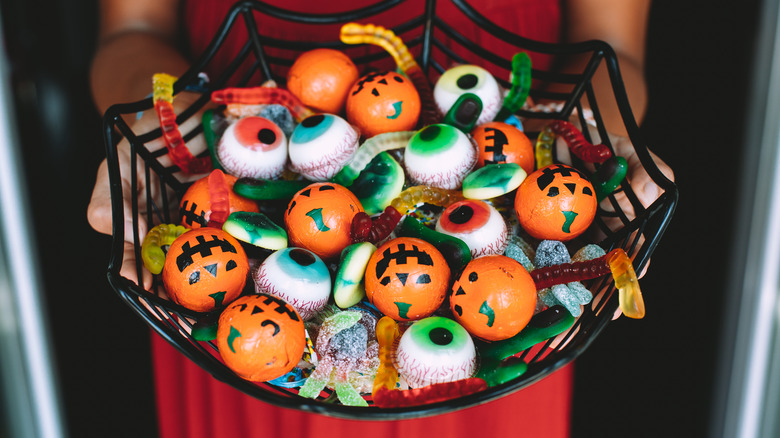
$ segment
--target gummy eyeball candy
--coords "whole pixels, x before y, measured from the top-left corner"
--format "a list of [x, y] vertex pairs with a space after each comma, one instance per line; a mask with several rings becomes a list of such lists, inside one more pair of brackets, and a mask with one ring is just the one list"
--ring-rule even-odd
[[427, 126], [416, 133], [409, 142], [405, 150], [405, 167], [413, 184], [423, 185], [452, 190], [460, 187], [464, 179], [474, 167], [477, 158], [476, 149], [469, 137], [455, 127], [445, 124], [437, 124]]
[[224, 208], [224, 199], [219, 199], [226, 194], [228, 211], [225, 217], [236, 211], [260, 212], [255, 202], [234, 193], [233, 187], [238, 178], [215, 169], [212, 173], [216, 172], [222, 174], [222, 178], [210, 178], [206, 176], [194, 182], [187, 190], [181, 200], [179, 210], [181, 218], [181, 224], [189, 228], [198, 228], [207, 225], [211, 217], [213, 208]]
[[297, 57], [287, 74], [287, 89], [302, 101], [304, 105], [318, 112], [337, 114], [341, 113], [345, 105], [348, 92], [359, 76], [358, 69], [348, 56], [337, 50], [326, 48], [318, 48], [303, 53]]
[[352, 243], [350, 234], [352, 221], [355, 215], [364, 210], [357, 198], [347, 189], [340, 185], [333, 183], [313, 183], [295, 194], [289, 203], [284, 215], [284, 220], [289, 240], [290, 246], [306, 248], [326, 260], [339, 256], [342, 250]]
[[263, 117], [249, 116], [241, 118], [229, 125], [223, 134], [217, 147], [217, 155], [222, 166], [229, 173], [237, 177], [247, 177], [259, 179], [277, 179], [284, 170], [287, 160], [287, 138], [280, 128], [274, 123]]
[[503, 100], [499, 86], [495, 79], [488, 71], [481, 67], [467, 64], [454, 67], [447, 70], [438, 79], [433, 89], [434, 98], [442, 113], [446, 114], [461, 95], [465, 93], [473, 93], [481, 99], [483, 106], [482, 112], [477, 120], [477, 124], [482, 124], [493, 120], [500, 109]]
[[449, 268], [442, 254], [432, 245], [418, 238], [400, 237], [391, 240], [379, 247], [370, 258], [366, 269], [365, 282], [366, 294], [370, 302], [384, 314], [400, 321], [416, 320], [431, 315], [443, 303], [446, 294], [450, 276]]
[[295, 128], [289, 141], [289, 157], [292, 170], [313, 181], [324, 181], [333, 177], [353, 156], [357, 150], [359, 141], [359, 134], [347, 121], [340, 117], [332, 114], [316, 114], [305, 119]]
[[245, 252], [238, 241], [221, 229], [203, 227], [183, 233], [172, 243], [167, 253], [162, 273], [165, 287], [168, 294], [173, 301], [191, 310], [202, 312], [210, 311], [229, 303], [239, 296], [245, 285], [249, 268], [248, 260]]
[[494, 121], [483, 124], [474, 128], [471, 133], [478, 147], [478, 159], [476, 167], [480, 168], [487, 164], [515, 163], [520, 165], [527, 174], [533, 173], [535, 166], [535, 158], [533, 145], [526, 135], [519, 129], [506, 123]]
[[504, 255], [489, 255], [472, 260], [463, 270], [459, 277], [453, 284], [450, 299], [450, 306], [456, 320], [470, 333], [479, 338], [491, 341], [507, 339], [517, 334], [528, 324], [535, 310], [537, 298], [536, 287], [532, 277], [520, 263]]
[[303, 248], [287, 248], [274, 252], [264, 260], [254, 274], [255, 290], [259, 293], [265, 293], [282, 299], [293, 307], [303, 320], [308, 320], [327, 305], [331, 290], [331, 278], [327, 266], [317, 255]]
[[445, 209], [436, 225], [436, 230], [463, 240], [468, 246], [471, 252], [472, 258], [493, 254], [503, 254], [508, 241], [508, 233], [507, 226], [502, 216], [495, 207], [483, 201], [477, 200], [464, 200], [459, 202], [452, 204]]
[[432, 384], [450, 382], [471, 377], [476, 371], [477, 366], [475, 346], [471, 337], [465, 329], [455, 321], [442, 317], [435, 316], [423, 319], [412, 324], [401, 337], [395, 355], [395, 364], [400, 375], [406, 380], [410, 387], [422, 387]]
[[421, 104], [420, 97], [414, 85], [410, 80], [395, 72], [372, 72], [362, 77], [355, 83], [350, 91], [347, 99], [346, 110], [347, 119], [359, 128], [361, 135], [365, 138], [369, 138], [381, 133], [388, 132], [412, 130], [416, 126], [421, 110]]
[[528, 176], [518, 188], [514, 206], [520, 225], [532, 236], [538, 239], [568, 241], [582, 234], [590, 225], [595, 217], [597, 206], [597, 201], [592, 184], [580, 171], [570, 166], [561, 164], [554, 164], [536, 171]]
[[217, 333], [217, 345], [221, 356], [227, 366], [242, 378], [255, 382], [272, 380], [289, 372], [297, 365], [303, 355], [306, 343], [305, 327], [302, 320], [292, 307], [281, 299], [263, 294], [240, 297], [220, 314]]

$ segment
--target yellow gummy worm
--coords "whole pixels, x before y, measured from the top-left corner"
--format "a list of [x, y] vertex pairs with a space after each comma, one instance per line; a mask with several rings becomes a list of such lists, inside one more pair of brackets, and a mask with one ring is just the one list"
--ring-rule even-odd
[[176, 238], [188, 230], [185, 226], [170, 224], [159, 224], [151, 229], [144, 238], [141, 248], [141, 254], [144, 265], [152, 274], [161, 274], [165, 260], [165, 255], [164, 246], [170, 246]]
[[177, 78], [171, 75], [164, 73], [158, 73], [153, 75], [153, 100], [155, 103], [161, 100], [169, 102], [173, 102], [173, 85]]
[[397, 322], [388, 316], [384, 316], [376, 323], [376, 332], [379, 349], [380, 366], [377, 370], [374, 381], [372, 394], [376, 394], [379, 389], [384, 388], [390, 390], [395, 389], [396, 383], [398, 379], [398, 372], [393, 365], [392, 357], [395, 340], [400, 336], [400, 331]]
[[371, 44], [378, 45], [385, 49], [394, 59], [398, 67], [405, 72], [417, 66], [415, 59], [413, 58], [401, 38], [395, 35], [394, 32], [381, 26], [370, 24], [363, 25], [358, 23], [345, 23], [341, 28], [340, 37], [341, 41], [346, 44]]
[[645, 307], [638, 281], [632, 262], [623, 249], [618, 248], [610, 252], [607, 257], [607, 261], [613, 276], [614, 282], [619, 292], [619, 306], [624, 315], [631, 318], [640, 319], [645, 316]]

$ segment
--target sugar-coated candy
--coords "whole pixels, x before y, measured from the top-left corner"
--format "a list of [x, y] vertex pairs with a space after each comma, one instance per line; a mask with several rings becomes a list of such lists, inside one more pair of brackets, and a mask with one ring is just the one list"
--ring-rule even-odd
[[446, 114], [461, 95], [465, 93], [472, 93], [478, 96], [482, 102], [483, 108], [477, 124], [485, 123], [493, 120], [498, 113], [502, 102], [502, 96], [500, 88], [494, 77], [485, 69], [476, 65], [465, 64], [450, 68], [441, 75], [434, 86], [433, 92], [434, 98], [442, 113]]
[[359, 139], [359, 132], [345, 120], [335, 114], [317, 114], [306, 118], [295, 128], [289, 142], [289, 157], [291, 169], [312, 181], [324, 181], [333, 177], [350, 160], [358, 149]]
[[270, 104], [262, 107], [260, 111], [257, 115], [264, 118], [268, 119], [280, 128], [287, 138], [292, 135], [292, 133], [296, 124], [289, 110], [285, 106], [277, 104]]
[[435, 226], [436, 231], [456, 237], [464, 241], [470, 249], [472, 258], [476, 258], [484, 255], [503, 254], [508, 241], [508, 232], [507, 225], [502, 215], [490, 204], [482, 200], [467, 199], [452, 204], [445, 208]]
[[477, 368], [476, 350], [472, 338], [461, 325], [450, 319], [437, 316], [432, 316], [415, 322], [402, 334], [395, 355], [395, 363], [399, 373], [412, 388], [422, 387], [430, 384], [450, 382], [467, 378], [473, 376]]
[[476, 148], [469, 136], [456, 128], [445, 124], [428, 125], [416, 133], [410, 140], [405, 150], [404, 164], [412, 183], [453, 190], [460, 188], [463, 180], [474, 167], [476, 160]]
[[537, 244], [534, 263], [537, 268], [547, 267], [571, 262], [571, 259], [568, 250], [563, 242], [552, 240], [544, 240]]
[[328, 269], [324, 262], [314, 253], [302, 248], [285, 248], [274, 252], [263, 261], [253, 275], [256, 292], [268, 294], [282, 299], [293, 307], [303, 320], [309, 320], [326, 306], [330, 297], [331, 289], [331, 277]]

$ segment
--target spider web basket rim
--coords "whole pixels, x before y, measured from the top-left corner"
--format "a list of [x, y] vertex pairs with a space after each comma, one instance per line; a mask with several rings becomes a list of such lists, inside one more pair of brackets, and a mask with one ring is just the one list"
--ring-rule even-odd
[[[572, 335], [569, 344], [545, 357], [541, 362], [533, 362], [526, 373], [510, 381], [476, 393], [439, 403], [399, 408], [362, 408], [331, 403], [318, 399], [310, 399], [263, 384], [256, 384], [242, 379], [201, 349], [197, 348], [182, 334], [185, 330], [181, 323], [170, 324], [174, 319], [192, 316], [191, 312], [170, 302], [154, 298], [152, 294], [119, 274], [122, 263], [124, 240], [124, 212], [115, 129], [122, 131], [122, 116], [151, 108], [151, 98], [136, 102], [117, 104], [109, 108], [104, 115], [104, 131], [109, 167], [113, 220], [111, 257], [107, 276], [111, 287], [143, 320], [187, 357], [216, 378], [258, 399], [281, 406], [342, 418], [376, 420], [417, 418], [449, 412], [491, 401], [529, 386], [569, 363], [586, 350], [611, 319], [611, 315], [617, 308], [617, 295], [610, 280], [598, 288], [609, 295], [597, 314], [593, 314], [588, 326]], [[595, 41], [573, 44], [555, 44], [529, 40], [492, 24], [463, 0], [450, 0], [474, 22], [489, 32], [511, 41], [519, 47], [554, 54], [594, 53], [607, 65], [627, 131], [641, 161], [653, 178], [664, 190], [662, 196], [645, 211], [645, 217], [640, 221], [641, 216], [631, 222], [635, 229], [643, 229], [650, 216], [657, 218], [653, 238], [637, 246], [637, 240], [632, 241], [628, 232], [613, 234], [609, 246], [631, 245], [638, 250], [635, 267], [642, 271], [669, 222], [677, 204], [677, 186], [661, 174], [649, 154], [640, 134], [626, 97], [614, 52], [603, 42]], [[267, 64], [251, 19], [246, 19], [254, 11], [265, 12], [272, 16], [309, 22], [340, 23], [343, 17], [358, 18], [401, 5], [405, 0], [382, 2], [348, 13], [332, 15], [299, 14], [252, 0], [235, 3], [206, 52], [175, 84], [174, 93], [181, 91], [186, 85], [195, 81], [198, 74], [222, 43], [225, 35], [240, 16], [244, 18], [250, 34], [249, 39], [259, 64]], [[438, 19], [433, 16], [436, 0], [426, 0], [425, 15], [416, 19], [423, 28], [421, 65], [428, 66], [431, 57], [432, 33]], [[583, 98], [584, 90], [576, 87], [572, 94], [580, 93], [579, 98], [570, 97], [561, 111], [560, 116], [571, 114]], [[146, 163], [155, 158], [141, 145], [135, 152]], [[138, 211], [134, 211], [135, 251], [140, 247], [137, 225]], [[269, 72], [268, 65], [261, 65], [257, 70]], [[195, 111], [180, 113], [179, 118], [191, 115]]]

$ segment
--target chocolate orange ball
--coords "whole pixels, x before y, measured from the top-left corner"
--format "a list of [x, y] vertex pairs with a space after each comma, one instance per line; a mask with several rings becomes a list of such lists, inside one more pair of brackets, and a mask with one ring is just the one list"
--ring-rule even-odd
[[475, 127], [471, 133], [478, 146], [478, 155], [477, 168], [490, 164], [515, 163], [521, 166], [527, 174], [533, 173], [535, 165], [534, 147], [526, 135], [519, 129], [509, 124], [503, 122], [493, 121]]
[[410, 80], [395, 72], [372, 72], [360, 78], [352, 87], [347, 97], [346, 112], [348, 121], [360, 129], [362, 138], [369, 138], [384, 132], [403, 131], [414, 130], [420, 114], [421, 106], [420, 96]]
[[292, 307], [281, 299], [265, 294], [240, 297], [221, 313], [219, 320], [216, 341], [221, 356], [226, 365], [242, 378], [255, 382], [272, 380], [289, 372], [298, 364], [304, 352], [306, 339], [303, 321]]
[[304, 105], [318, 112], [337, 114], [341, 113], [345, 105], [349, 90], [359, 77], [358, 69], [348, 56], [337, 50], [326, 48], [319, 48], [305, 52], [299, 56], [288, 71], [287, 80], [287, 89], [300, 99]]
[[431, 315], [443, 303], [449, 284], [450, 273], [449, 268], [443, 256], [432, 244], [420, 239], [408, 237], [399, 237], [386, 242], [373, 253], [367, 265], [365, 277], [365, 289], [368, 300], [384, 314], [398, 321], [416, 320]]
[[590, 225], [595, 217], [597, 206], [597, 199], [591, 182], [576, 168], [561, 164], [552, 164], [529, 175], [517, 189], [514, 206], [519, 223], [529, 234], [538, 239], [568, 241], [582, 234]]
[[176, 238], [167, 252], [162, 272], [164, 285], [171, 300], [191, 310], [202, 312], [207, 312], [226, 305], [237, 298], [244, 288], [249, 270], [248, 257], [239, 242], [223, 230], [209, 227], [202, 227], [187, 232]]
[[537, 297], [535, 284], [530, 274], [519, 262], [502, 255], [490, 255], [477, 258], [468, 263], [458, 278], [453, 284], [450, 299], [450, 306], [456, 320], [470, 333], [479, 338], [491, 341], [503, 340], [516, 335], [528, 324], [535, 310]]

